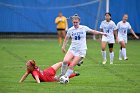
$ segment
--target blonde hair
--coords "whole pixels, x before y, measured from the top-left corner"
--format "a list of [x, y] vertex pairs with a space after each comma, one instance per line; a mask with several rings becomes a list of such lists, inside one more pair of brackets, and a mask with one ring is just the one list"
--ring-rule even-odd
[[75, 14], [71, 17], [72, 21], [76, 19], [78, 19], [80, 22], [80, 16], [79, 18], [78, 14]]

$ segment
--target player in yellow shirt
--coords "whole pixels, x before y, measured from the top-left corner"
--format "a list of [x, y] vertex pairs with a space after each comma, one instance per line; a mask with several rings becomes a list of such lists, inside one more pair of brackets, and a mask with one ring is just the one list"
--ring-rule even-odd
[[65, 38], [67, 28], [68, 28], [67, 20], [65, 16], [63, 16], [62, 12], [59, 12], [58, 16], [55, 20], [55, 24], [57, 24], [57, 28], [58, 38], [59, 45], [62, 45], [62, 38]]

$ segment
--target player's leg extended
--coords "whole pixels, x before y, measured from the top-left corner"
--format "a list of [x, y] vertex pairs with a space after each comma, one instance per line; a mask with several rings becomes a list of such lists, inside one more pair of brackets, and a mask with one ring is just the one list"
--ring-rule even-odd
[[78, 73], [74, 73], [70, 75], [69, 78], [73, 78], [73, 77], [81, 75]]
[[61, 67], [63, 62], [59, 62], [51, 66], [56, 72], [60, 67]]
[[[55, 71], [56, 73], [57, 71], [60, 67], [61, 67], [63, 62], [59, 62], [51, 66]], [[74, 74], [70, 75], [70, 78], [74, 77], [79, 75], [79, 73], [72, 73]], [[55, 81], [59, 81], [59, 76], [58, 76], [53, 77], [57, 80]], [[68, 67], [70, 64], [70, 62], [68, 62]]]
[[74, 68], [81, 59], [83, 57], [75, 56], [74, 56], [73, 60], [69, 66], [67, 71], [65, 75], [69, 77], [73, 72]]
[[109, 43], [111, 44], [108, 44], [110, 55], [110, 64], [113, 64], [114, 55], [113, 48], [113, 43]]
[[106, 64], [107, 59], [106, 58], [106, 50], [105, 50], [107, 42], [102, 41], [101, 44], [102, 52], [103, 64]]
[[74, 57], [72, 53], [73, 52], [68, 51], [65, 56], [62, 64], [61, 71], [61, 75], [64, 75], [66, 72], [68, 66], [68, 62], [70, 62], [73, 58]]
[[60, 46], [62, 44], [62, 40], [61, 31], [58, 30], [57, 32], [58, 34], [58, 40]]
[[[63, 62], [59, 62], [51, 66], [56, 72], [61, 66], [62, 66]], [[72, 63], [70, 62], [66, 63], [68, 64], [68, 66]]]
[[121, 41], [120, 44], [122, 48], [122, 54], [124, 58], [124, 60], [127, 60], [128, 59], [126, 55], [126, 45], [124, 41]]

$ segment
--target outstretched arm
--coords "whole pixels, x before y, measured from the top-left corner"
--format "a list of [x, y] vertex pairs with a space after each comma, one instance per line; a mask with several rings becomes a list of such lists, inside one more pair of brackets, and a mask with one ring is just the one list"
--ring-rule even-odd
[[66, 49], [65, 49], [68, 42], [69, 38], [70, 37], [66, 36], [63, 43], [62, 48], [62, 52], [66, 53]]
[[29, 72], [27, 70], [20, 80], [19, 83], [23, 82], [29, 74]]
[[140, 39], [139, 38], [135, 33], [132, 28], [131, 30], [130, 28], [130, 32], [134, 35], [136, 39]]
[[67, 18], [65, 19], [66, 25], [65, 31], [66, 30], [67, 32], [68, 28], [68, 25]]
[[103, 35], [107, 36], [107, 34], [103, 32], [95, 31], [97, 30], [91, 30], [93, 31], [89, 31], [93, 34], [99, 35]]
[[35, 76], [35, 79], [37, 83], [40, 83], [39, 77], [37, 76]]

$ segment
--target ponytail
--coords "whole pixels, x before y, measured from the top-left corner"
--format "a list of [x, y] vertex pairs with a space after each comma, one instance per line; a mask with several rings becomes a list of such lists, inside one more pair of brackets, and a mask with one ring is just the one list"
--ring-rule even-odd
[[31, 61], [30, 62], [33, 67], [37, 66], [36, 65], [35, 60], [33, 60]]

